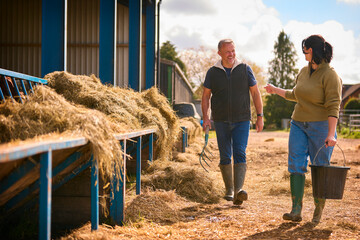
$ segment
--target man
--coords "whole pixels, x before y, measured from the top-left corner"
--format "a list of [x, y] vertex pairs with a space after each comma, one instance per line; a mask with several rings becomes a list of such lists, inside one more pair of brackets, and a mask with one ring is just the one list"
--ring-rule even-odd
[[[257, 132], [261, 132], [263, 128], [263, 108], [260, 93], [254, 76], [251, 68], [237, 59], [235, 53], [235, 47], [234, 42], [230, 39], [224, 39], [219, 42], [218, 47], [218, 53], [221, 58], [215, 65], [208, 70], [204, 83], [204, 90], [202, 98], [203, 126], [204, 129], [211, 126], [209, 114], [210, 100], [211, 97], [211, 110], [216, 132], [217, 139], [220, 155], [220, 162], [219, 166], [221, 171], [226, 190], [225, 199], [232, 202], [236, 205], [241, 205], [248, 197], [246, 192], [242, 188], [244, 183], [246, 170], [246, 149], [249, 135], [251, 114], [250, 105], [250, 91], [257, 113], [256, 128]], [[233, 165], [231, 160], [233, 154]]]

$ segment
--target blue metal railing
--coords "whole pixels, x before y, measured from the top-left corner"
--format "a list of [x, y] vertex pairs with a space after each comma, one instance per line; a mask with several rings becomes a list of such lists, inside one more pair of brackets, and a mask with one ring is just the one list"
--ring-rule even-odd
[[[89, 143], [84, 137], [79, 138], [55, 140], [43, 142], [34, 142], [18, 145], [0, 145], [0, 165], [15, 161], [22, 159], [26, 160], [12, 172], [11, 172], [0, 181], [0, 206], [4, 206], [7, 209], [14, 209], [39, 190], [39, 239], [51, 239], [51, 214], [52, 192], [79, 174], [86, 169], [91, 168], [91, 230], [97, 230], [99, 223], [99, 180], [98, 175], [99, 171], [97, 161], [92, 157], [79, 165], [68, 174], [55, 184], [52, 184], [52, 179], [59, 175], [62, 171], [78, 160], [83, 155], [77, 151], [52, 169], [53, 158], [52, 153], [53, 151], [85, 146]], [[111, 184], [110, 211], [110, 215], [117, 225], [122, 225], [124, 221], [125, 193], [125, 182], [126, 142], [129, 140], [137, 142], [135, 146], [136, 158], [136, 194], [140, 194], [141, 190], [141, 150], [143, 145], [149, 145], [149, 161], [153, 160], [154, 129], [147, 129], [123, 134], [114, 135], [121, 145], [124, 153], [123, 165], [121, 167], [121, 176], [114, 176], [114, 179], [120, 179], [120, 181], [115, 181]], [[0, 68], [0, 103], [5, 101], [8, 98], [22, 103], [38, 84], [47, 84], [46, 80]], [[40, 168], [39, 177], [22, 189], [18, 189], [16, 193], [9, 191], [13, 186], [33, 171], [36, 170], [36, 166]], [[143, 136], [149, 135], [148, 143], [142, 144]], [[29, 160], [36, 155], [40, 155], [40, 161]], [[119, 188], [116, 184], [120, 184]]]
[[15, 100], [23, 103], [23, 98], [26, 98], [30, 92], [33, 92], [33, 88], [39, 84], [47, 84], [47, 80], [20, 73], [15, 72], [7, 70], [0, 68], [0, 102], [4, 102], [6, 98], [10, 98], [14, 101]]

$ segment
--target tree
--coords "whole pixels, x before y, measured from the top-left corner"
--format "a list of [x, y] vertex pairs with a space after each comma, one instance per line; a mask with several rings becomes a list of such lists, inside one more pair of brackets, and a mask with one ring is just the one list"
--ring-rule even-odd
[[187, 75], [186, 69], [185, 65], [179, 57], [178, 59], [178, 54], [176, 51], [176, 47], [169, 41], [167, 41], [163, 43], [160, 49], [160, 57], [166, 59], [176, 62], [180, 68], [183, 72], [186, 77]]
[[195, 89], [201, 86], [202, 83], [205, 79], [206, 74], [209, 68], [215, 64], [219, 57], [215, 49], [208, 49], [202, 46], [196, 49], [194, 48], [186, 49], [180, 52], [179, 55], [180, 59], [185, 63], [188, 75], [189, 80]]
[[345, 104], [344, 109], [349, 110], [360, 110], [360, 99], [356, 98], [350, 98], [350, 100], [347, 100], [349, 101]]
[[[286, 89], [292, 89], [295, 85], [295, 78], [299, 71], [295, 66], [297, 59], [297, 55], [293, 44], [283, 30], [279, 34], [277, 41], [274, 45], [274, 59], [269, 62], [269, 70], [268, 68], [269, 78], [268, 83], [272, 84], [278, 87]], [[288, 101], [277, 95], [273, 94], [274, 95], [267, 95], [265, 100], [264, 113], [266, 127], [267, 126], [279, 128], [281, 127], [281, 119], [286, 118], [290, 119], [295, 105], [295, 102]]]

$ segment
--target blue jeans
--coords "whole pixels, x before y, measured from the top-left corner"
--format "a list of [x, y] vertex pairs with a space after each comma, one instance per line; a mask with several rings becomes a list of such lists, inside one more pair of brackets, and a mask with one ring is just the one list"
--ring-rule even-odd
[[214, 122], [220, 155], [220, 164], [223, 165], [231, 164], [232, 154], [234, 160], [234, 164], [239, 163], [246, 163], [246, 148], [247, 146], [250, 127], [250, 121], [243, 121], [241, 122], [232, 123], [230, 122]]
[[[328, 121], [304, 122], [300, 122], [292, 120], [291, 125], [289, 139], [288, 171], [293, 174], [304, 174], [307, 172], [308, 158], [310, 155], [310, 160], [313, 165], [323, 166], [330, 165], [330, 160], [334, 147], [322, 147], [325, 143], [326, 138], [328, 133]], [[314, 159], [318, 151], [319, 152], [315, 160]], [[322, 149], [319, 151], [320, 147]]]

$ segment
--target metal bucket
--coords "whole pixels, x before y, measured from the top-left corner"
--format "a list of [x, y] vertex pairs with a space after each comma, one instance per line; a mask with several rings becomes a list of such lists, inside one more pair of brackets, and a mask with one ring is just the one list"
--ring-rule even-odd
[[[322, 166], [310, 165], [311, 169], [312, 182], [313, 196], [317, 198], [332, 199], [342, 199], [346, 180], [347, 172], [350, 168], [345, 166], [345, 157], [344, 153], [340, 147], [338, 146], [342, 152], [344, 159], [344, 166]], [[318, 151], [314, 159], [314, 163], [319, 152], [325, 145], [318, 150]]]

